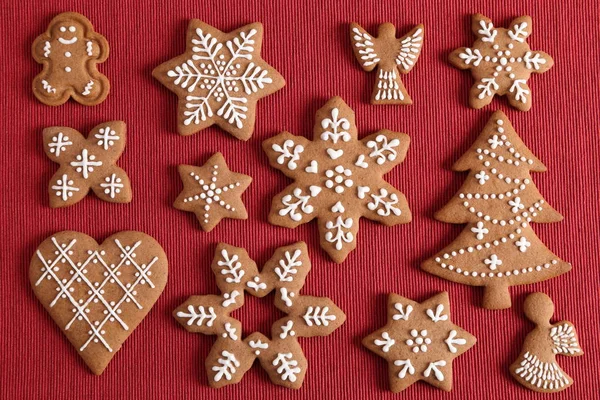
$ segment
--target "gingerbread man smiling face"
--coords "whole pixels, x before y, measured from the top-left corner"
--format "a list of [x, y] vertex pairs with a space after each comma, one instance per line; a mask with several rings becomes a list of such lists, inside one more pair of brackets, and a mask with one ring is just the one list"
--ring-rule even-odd
[[108, 56], [109, 48], [106, 39], [101, 35], [95, 32], [89, 20], [82, 15], [77, 13], [70, 12], [60, 14], [52, 20], [46, 32], [36, 38], [33, 44], [32, 51], [34, 59], [45, 66], [41, 72], [33, 81], [33, 91], [36, 97], [44, 104], [55, 106], [63, 104], [71, 97], [82, 105], [95, 105], [101, 103], [108, 94], [110, 86], [108, 79], [97, 70], [96, 64], [105, 61]]

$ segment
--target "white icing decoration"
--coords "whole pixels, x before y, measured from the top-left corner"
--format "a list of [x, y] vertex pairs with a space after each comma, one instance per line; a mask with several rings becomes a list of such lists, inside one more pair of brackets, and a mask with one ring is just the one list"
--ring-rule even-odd
[[341, 165], [337, 165], [333, 170], [326, 170], [324, 175], [328, 178], [325, 183], [326, 187], [333, 190], [337, 193], [340, 194], [344, 192], [345, 188], [349, 188], [353, 186], [354, 182], [351, 178], [353, 172], [349, 169], [345, 168]]
[[88, 150], [84, 148], [80, 154], [76, 156], [76, 161], [69, 162], [71, 166], [76, 167], [76, 171], [82, 174], [83, 178], [86, 179], [89, 177], [89, 173], [94, 172], [94, 167], [103, 165], [101, 161], [93, 161], [97, 158], [93, 155], [88, 153]]
[[292, 298], [296, 295], [292, 292], [288, 292], [287, 288], [284, 287], [280, 289], [281, 296], [281, 300], [285, 303], [286, 307], [291, 307], [293, 304]]
[[448, 350], [452, 353], [456, 353], [458, 349], [454, 346], [456, 345], [464, 345], [467, 343], [466, 339], [460, 338], [456, 338], [457, 334], [456, 330], [451, 330], [448, 335], [447, 339], [444, 340], [448, 347]]
[[340, 149], [337, 149], [327, 148], [326, 151], [329, 156], [332, 160], [335, 160], [342, 156], [344, 152]]
[[53, 136], [49, 144], [48, 142], [49, 152], [54, 154], [59, 158], [61, 151], [66, 151], [67, 147], [73, 144], [70, 140], [68, 136], [64, 135], [61, 131], [55, 136]]
[[300, 158], [299, 154], [304, 151], [304, 147], [301, 145], [295, 145], [294, 141], [290, 139], [284, 141], [283, 145], [281, 146], [275, 143], [272, 145], [272, 149], [276, 152], [282, 154], [276, 158], [276, 162], [281, 165], [285, 163], [288, 158], [287, 167], [291, 170], [295, 170], [297, 167], [297, 162]]
[[276, 366], [280, 365], [276, 370], [278, 374], [280, 374], [282, 381], [288, 380], [291, 382], [296, 382], [297, 378], [296, 374], [300, 374], [301, 370], [298, 366], [298, 362], [293, 359], [293, 353], [278, 353], [276, 358], [273, 360], [272, 365]]
[[375, 345], [380, 346], [382, 351], [385, 353], [389, 352], [390, 348], [395, 344], [395, 340], [390, 337], [388, 332], [382, 332], [382, 336], [381, 334], [382, 339], [375, 339], [374, 341]]
[[379, 69], [378, 81], [376, 85], [377, 89], [378, 89], [375, 98], [376, 101], [385, 100], [404, 100], [404, 96], [400, 89], [397, 73], [395, 67], [394, 69], [387, 71], [383, 69]]
[[331, 211], [334, 213], [344, 213], [345, 211], [345, 209], [339, 200], [337, 203], [332, 206]]
[[267, 288], [267, 285], [263, 282], [260, 281], [260, 277], [259, 276], [255, 276], [252, 280], [247, 282], [247, 286], [250, 288], [254, 289], [254, 291], [258, 292], [259, 290], [263, 290]]
[[330, 321], [336, 320], [336, 316], [328, 313], [330, 308], [326, 306], [321, 308], [320, 306], [309, 306], [306, 312], [303, 316], [303, 318], [309, 327], [314, 325], [319, 326], [328, 326]]
[[478, 34], [482, 36], [481, 40], [485, 42], [488, 42], [493, 43], [497, 34], [497, 30], [496, 30], [491, 22], [490, 21], [487, 25], [484, 20], [480, 20], [479, 23], [481, 29], [478, 30]]
[[297, 275], [297, 269], [295, 268], [302, 266], [302, 261], [298, 259], [302, 253], [300, 249], [296, 249], [292, 255], [287, 251], [284, 253], [285, 259], [279, 259], [279, 266], [274, 268], [275, 273], [279, 277], [279, 281], [284, 282], [293, 282], [293, 275]]
[[478, 221], [476, 225], [476, 227], [471, 227], [471, 232], [475, 233], [476, 235], [477, 240], [483, 240], [485, 235], [489, 233], [489, 230], [484, 226], [484, 222], [480, 221]]
[[221, 254], [223, 261], [219, 260], [217, 265], [226, 267], [219, 272], [223, 275], [231, 275], [231, 277], [226, 277], [225, 281], [228, 283], [240, 283], [243, 276], [244, 276], [245, 272], [242, 268], [242, 264], [238, 261], [239, 257], [235, 254], [230, 257], [226, 249], [222, 249]]
[[514, 200], [509, 200], [508, 203], [512, 208], [511, 209], [512, 212], [516, 214], [517, 213], [525, 207], [524, 204], [521, 203], [521, 201], [520, 197], [515, 197]]
[[84, 96], [86, 96], [90, 94], [92, 89], [94, 85], [94, 81], [92, 80], [90, 80], [86, 85], [84, 88], [84, 89], [81, 94]]
[[522, 24], [514, 25], [512, 29], [508, 31], [508, 35], [509, 35], [511, 39], [521, 42], [521, 43], [524, 42], [528, 35], [528, 32], [526, 31], [528, 24], [525, 22], [520, 23]]
[[365, 168], [364, 169], [368, 168], [368, 163], [365, 162], [365, 156], [361, 154], [362, 155], [359, 155], [357, 160], [355, 163], [355, 165], [361, 168]]
[[[367, 208], [372, 211], [376, 211], [379, 216], [389, 216], [393, 213], [396, 217], [401, 215], [401, 210], [393, 205], [398, 204], [399, 201], [398, 196], [394, 193], [390, 193], [384, 188], [379, 188], [379, 195], [373, 194], [369, 195], [372, 197], [373, 201], [367, 204]], [[381, 208], [377, 208], [381, 206]]]
[[438, 304], [435, 310], [435, 314], [432, 309], [428, 309], [426, 310], [426, 314], [430, 317], [433, 322], [436, 323], [440, 321], [447, 321], [448, 319], [448, 315], [446, 314], [442, 314], [444, 310], [444, 306], [442, 304]]
[[42, 80], [41, 82], [42, 84], [42, 88], [48, 92], [46, 93], [56, 93], [56, 89], [49, 84], [46, 80]]
[[484, 99], [485, 97], [489, 97], [494, 95], [495, 91], [499, 89], [500, 86], [498, 84], [495, 79], [496, 78], [482, 78], [481, 80], [481, 84], [477, 84], [477, 89], [481, 89], [481, 91], [478, 96], [479, 99]]
[[292, 330], [293, 326], [293, 322], [292, 320], [288, 320], [286, 324], [281, 326], [282, 331], [283, 332], [279, 334], [280, 339], [284, 339], [289, 336], [295, 336], [295, 331]]
[[240, 295], [240, 291], [234, 290], [230, 293], [224, 293], [223, 295], [224, 301], [223, 299], [222, 306], [224, 307], [228, 307], [233, 304], [236, 304], [236, 298]]
[[478, 49], [465, 48], [465, 52], [459, 54], [459, 58], [461, 58], [464, 62], [467, 65], [471, 64], [476, 67], [480, 64], [483, 59], [483, 55], [481, 53]]
[[405, 360], [395, 360], [394, 363], [395, 366], [403, 367], [398, 374], [398, 378], [403, 379], [405, 378], [407, 374], [412, 375], [416, 374], [415, 373], [415, 369], [411, 363], [409, 358]]
[[411, 348], [413, 353], [417, 353], [421, 352], [423, 353], [427, 352], [428, 348], [427, 346], [431, 344], [432, 342], [428, 335], [428, 331], [424, 330], [418, 331], [417, 329], [413, 329], [409, 332], [412, 338], [406, 340], [405, 344]]
[[308, 203], [311, 197], [314, 197], [320, 193], [321, 188], [316, 186], [312, 186], [309, 188], [310, 194], [304, 195], [300, 188], [296, 188], [292, 191], [292, 195], [286, 195], [282, 197], [281, 201], [285, 208], [280, 209], [278, 213], [281, 216], [289, 215], [292, 220], [297, 222], [302, 220], [302, 214], [298, 211], [300, 211], [306, 214], [311, 214], [314, 210], [313, 206]]
[[331, 118], [324, 118], [321, 122], [321, 126], [324, 130], [321, 134], [320, 138], [324, 141], [331, 139], [335, 145], [340, 138], [345, 142], [351, 141], [351, 135], [347, 132], [351, 126], [349, 120], [345, 118], [339, 118], [339, 109], [334, 107], [331, 111]]
[[48, 41], [46, 41], [43, 48], [44, 53], [44, 57], [49, 57], [49, 56], [51, 53], [51, 43]]
[[524, 54], [523, 60], [525, 63], [527, 69], [532, 69], [539, 70], [541, 66], [547, 62], [539, 53], [533, 53], [528, 51], [525, 55]]
[[[410, 70], [414, 65], [416, 61], [421, 50], [422, 43], [423, 39], [423, 31], [420, 27], [410, 36], [405, 37], [401, 42], [401, 46], [400, 51], [396, 59], [396, 64], [402, 66], [406, 70]], [[401, 92], [399, 97], [402, 101], [403, 97]]]
[[76, 43], [78, 39], [77, 37], [73, 37], [70, 39], [65, 39], [61, 37], [59, 37], [58, 40], [61, 44], [70, 45]]
[[357, 195], [359, 199], [364, 199], [366, 195], [366, 193], [370, 192], [370, 188], [366, 186], [358, 186], [357, 189]]
[[305, 172], [310, 173], [318, 173], [318, 162], [315, 160], [311, 160], [310, 165], [305, 168]]
[[361, 30], [356, 27], [355, 26], [352, 30], [354, 34], [353, 38], [355, 42], [355, 47], [360, 48], [359, 52], [362, 63], [364, 67], [368, 67], [372, 65], [376, 64], [381, 60], [375, 52], [373, 40], [369, 34]]
[[89, 57], [93, 56], [93, 42], [88, 40], [86, 43], [86, 52]]
[[353, 223], [353, 218], [348, 218], [344, 220], [341, 216], [338, 216], [334, 223], [333, 221], [326, 221], [326, 229], [335, 231], [335, 235], [333, 232], [327, 232], [325, 236], [326, 241], [330, 243], [334, 243], [337, 251], [341, 250], [344, 242], [347, 243], [351, 243], [354, 239], [353, 233], [349, 231], [344, 233], [344, 229], [348, 230], [352, 227]]
[[56, 191], [55, 193], [57, 197], [60, 197], [63, 201], [67, 201], [71, 197], [72, 197], [74, 193], [80, 190], [80, 189], [74, 186], [74, 181], [69, 179], [66, 174], [63, 174], [61, 178], [57, 180], [56, 184], [51, 187], [51, 189]]
[[[394, 161], [397, 156], [397, 152], [394, 148], [400, 145], [400, 139], [393, 139], [388, 142], [388, 137], [382, 134], [377, 136], [374, 141], [368, 141], [366, 144], [368, 148], [373, 149], [369, 156], [376, 159], [377, 164], [381, 165], [388, 161]], [[378, 146], [381, 145], [381, 148]]]
[[211, 327], [217, 317], [213, 307], [198, 306], [198, 313], [191, 304], [187, 308], [188, 312], [179, 311], [176, 315], [180, 318], [189, 318], [186, 325], [191, 326], [195, 321], [197, 326], [202, 326], [206, 319], [206, 326]]
[[483, 171], [481, 171], [475, 175], [475, 177], [480, 185], [484, 185], [490, 178], [490, 176], [485, 173], [487, 172]]
[[407, 321], [413, 309], [412, 305], [407, 305], [405, 309], [402, 303], [394, 303], [394, 308], [399, 312], [393, 315], [393, 320], [397, 321], [402, 319], [403, 320]]
[[111, 129], [110, 126], [108, 126], [99, 129], [99, 133], [95, 134], [95, 138], [98, 138], [97, 144], [103, 147], [104, 150], [107, 150], [116, 143], [114, 142], [121, 139], [120, 138], [115, 130]]
[[212, 367], [212, 371], [217, 372], [213, 378], [215, 382], [219, 382], [223, 377], [227, 380], [230, 381], [237, 370], [241, 365], [233, 353], [223, 350], [221, 354], [222, 358], [217, 358], [218, 365]]
[[114, 173], [104, 179], [104, 183], [100, 183], [100, 187], [104, 189], [104, 193], [108, 195], [111, 199], [115, 199], [116, 194], [119, 194], [124, 186], [121, 178], [117, 177]]
[[268, 349], [269, 346], [268, 343], [264, 343], [260, 340], [256, 340], [258, 341], [249, 341], [249, 346], [253, 349], [255, 349], [254, 354], [258, 356], [259, 355], [261, 354], [261, 350]]
[[231, 323], [227, 322], [224, 327], [226, 332], [222, 334], [222, 337], [225, 338], [229, 337], [230, 338], [235, 341], [236, 340], [238, 340], [238, 337], [236, 333], [236, 328], [232, 327]]
[[525, 237], [521, 237], [516, 243], [515, 241], [515, 245], [519, 248], [520, 252], [526, 252], [529, 246], [530, 248], [531, 244]]
[[488, 266], [490, 270], [496, 270], [498, 266], [502, 265], [502, 260], [498, 258], [497, 254], [492, 254], [490, 257], [484, 260], [484, 264]]
[[556, 354], [560, 354], [571, 355], [582, 352], [577, 340], [574, 327], [570, 323], [566, 322], [561, 325], [553, 326], [550, 331], [550, 336], [554, 344], [553, 353]]
[[529, 92], [531, 91], [526, 88], [526, 80], [524, 79], [518, 79], [514, 80], [512, 85], [509, 90], [510, 93], [515, 93], [515, 99], [516, 101], [520, 101], [525, 104], [527, 101], [527, 96], [531, 93]]
[[549, 363], [541, 360], [533, 354], [526, 352], [521, 362], [519, 367], [515, 369], [515, 373], [525, 380], [527, 382], [541, 389], [550, 390], [559, 390], [571, 384], [572, 382], [562, 371], [560, 367], [555, 362]]
[[445, 360], [441, 360], [436, 362], [431, 362], [427, 368], [423, 373], [423, 374], [427, 379], [430, 375], [432, 371], [433, 372], [436, 379], [441, 382], [444, 381], [445, 377], [441, 371], [438, 367], [443, 367], [447, 364]]

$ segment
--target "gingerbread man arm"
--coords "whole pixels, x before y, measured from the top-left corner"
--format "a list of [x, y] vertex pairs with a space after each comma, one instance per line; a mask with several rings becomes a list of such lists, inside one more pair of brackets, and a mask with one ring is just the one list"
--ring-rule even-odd
[[50, 37], [45, 33], [38, 36], [34, 41], [32, 47], [32, 55], [36, 62], [41, 63], [39, 64], [46, 62], [51, 53], [52, 50], [50, 42]]
[[89, 57], [90, 55], [90, 59], [94, 60], [98, 63], [102, 63], [108, 58], [109, 52], [109, 48], [108, 43], [106, 39], [103, 35], [97, 33], [93, 33], [87, 41], [86, 46], [86, 50]]

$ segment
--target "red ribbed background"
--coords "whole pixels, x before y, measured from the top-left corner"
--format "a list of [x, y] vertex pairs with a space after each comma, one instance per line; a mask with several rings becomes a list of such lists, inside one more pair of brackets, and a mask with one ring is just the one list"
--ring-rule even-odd
[[[526, 293], [541, 290], [550, 295], [556, 304], [555, 320], [569, 319], [577, 326], [585, 356], [559, 358], [558, 363], [576, 380], [573, 387], [554, 398], [592, 399], [599, 396], [599, 216], [598, 209], [599, 13], [597, 1], [323, 1], [59, 1], [13, 1], [1, 4], [2, 76], [2, 203], [0, 317], [2, 322], [0, 392], [3, 399], [193, 398], [198, 399], [338, 399], [404, 398], [409, 399], [542, 398], [513, 381], [507, 369], [519, 353], [524, 337], [533, 327], [521, 312]], [[573, 264], [572, 272], [550, 281], [512, 289], [514, 307], [500, 312], [481, 309], [482, 290], [445, 281], [419, 270], [420, 262], [450, 242], [463, 228], [434, 221], [432, 216], [458, 189], [466, 176], [451, 172], [450, 166], [469, 147], [495, 109], [504, 110], [526, 144], [548, 166], [548, 172], [533, 177], [545, 199], [566, 217], [562, 223], [533, 226], [541, 239], [559, 256]], [[272, 385], [257, 364], [239, 384], [218, 390], [209, 388], [203, 362], [215, 338], [187, 333], [171, 316], [171, 311], [191, 294], [217, 293], [209, 266], [216, 244], [221, 241], [245, 248], [260, 264], [267, 260], [276, 247], [300, 240], [307, 241], [313, 265], [303, 293], [332, 298], [347, 314], [347, 323], [329, 337], [300, 340], [310, 365], [303, 388], [297, 392]], [[389, 228], [362, 220], [356, 249], [341, 266], [333, 263], [320, 248], [315, 222], [293, 230], [268, 225], [267, 221], [271, 198], [291, 181], [269, 166], [260, 142], [283, 130], [311, 137], [315, 111], [331, 96], [341, 95], [355, 111], [361, 137], [382, 128], [405, 132], [413, 139], [405, 162], [387, 175], [387, 179], [407, 195], [415, 219], [411, 224]], [[93, 376], [35, 297], [26, 278], [30, 260], [38, 244], [51, 234], [65, 229], [85, 232], [100, 241], [118, 230], [142, 230], [161, 242], [169, 258], [170, 278], [162, 297], [100, 377]], [[190, 18], [199, 18], [225, 32], [258, 20], [265, 26], [262, 56], [286, 78], [287, 87], [259, 103], [254, 137], [244, 143], [213, 127], [187, 138], [176, 134], [176, 97], [150, 76], [154, 66], [184, 52], [186, 26]], [[454, 389], [448, 394], [419, 381], [398, 397], [389, 393], [386, 363], [359, 345], [362, 337], [385, 324], [386, 293], [392, 291], [420, 301], [443, 289], [450, 292], [452, 319], [479, 338], [476, 347], [454, 361]], [[524, 13], [533, 16], [534, 28], [529, 44], [554, 56], [556, 64], [548, 73], [532, 77], [533, 109], [525, 114], [510, 108], [503, 98], [481, 111], [466, 106], [471, 75], [452, 68], [446, 60], [451, 49], [472, 44], [469, 13], [485, 13], [499, 26]], [[64, 124], [87, 133], [94, 125], [115, 118], [127, 122], [129, 142], [119, 162], [131, 179], [134, 195], [131, 205], [113, 205], [90, 196], [68, 209], [50, 209], [46, 185], [58, 166], [46, 158], [42, 148], [42, 128]], [[66, 11], [81, 11], [110, 42], [110, 58], [99, 68], [111, 81], [111, 92], [105, 103], [89, 108], [70, 102], [55, 109], [36, 101], [29, 86], [41, 68], [30, 56], [30, 45], [56, 14]], [[352, 54], [347, 24], [355, 19], [373, 33], [379, 23], [391, 21], [404, 33], [419, 22], [426, 26], [424, 50], [416, 68], [403, 79], [415, 105], [406, 108], [368, 105], [375, 74], [362, 72]], [[201, 164], [217, 150], [223, 153], [232, 170], [251, 175], [255, 180], [243, 197], [250, 216], [247, 221], [223, 220], [212, 233], [202, 233], [193, 214], [177, 211], [171, 206], [182, 186], [175, 167], [179, 164]], [[246, 328], [266, 332], [278, 316], [270, 302], [251, 299], [239, 314]]]

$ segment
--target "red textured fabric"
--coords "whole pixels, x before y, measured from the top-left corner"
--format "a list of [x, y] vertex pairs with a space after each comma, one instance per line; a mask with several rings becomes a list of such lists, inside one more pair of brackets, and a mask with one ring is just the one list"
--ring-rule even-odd
[[[552, 398], [596, 399], [599, 392], [599, 266], [598, 157], [599, 11], [597, 1], [371, 1], [192, 1], [107, 0], [94, 2], [41, 0], [3, 2], [0, 29], [4, 50], [0, 71], [2, 79], [2, 241], [0, 281], [2, 331], [0, 369], [0, 395], [3, 399], [198, 398], [258, 399], [271, 398], [360, 399], [399, 398], [388, 391], [387, 364], [359, 344], [363, 336], [385, 324], [386, 293], [393, 292], [420, 301], [443, 289], [450, 292], [452, 320], [479, 338], [475, 347], [454, 361], [454, 389], [448, 394], [419, 381], [400, 395], [408, 399], [454, 399], [479, 398], [530, 399], [541, 397], [515, 383], [507, 369], [519, 353], [523, 339], [533, 326], [521, 312], [526, 293], [541, 290], [553, 297], [556, 307], [555, 320], [568, 319], [576, 325], [585, 354], [581, 357], [560, 357], [558, 363], [576, 380], [572, 388]], [[538, 235], [557, 255], [573, 264], [572, 272], [546, 282], [512, 289], [513, 307], [499, 312], [481, 309], [482, 290], [445, 281], [421, 271], [418, 264], [454, 239], [463, 228], [437, 222], [431, 216], [457, 191], [466, 176], [450, 171], [451, 164], [467, 150], [495, 109], [503, 109], [526, 144], [548, 166], [548, 172], [532, 177], [546, 200], [566, 217], [562, 223], [533, 226]], [[300, 339], [310, 366], [302, 390], [294, 391], [272, 385], [257, 364], [239, 384], [218, 390], [209, 388], [203, 362], [215, 338], [187, 333], [171, 316], [171, 311], [190, 295], [216, 293], [215, 281], [209, 266], [218, 241], [246, 248], [260, 264], [268, 259], [276, 247], [300, 240], [308, 242], [313, 267], [303, 293], [330, 297], [347, 313], [347, 323], [329, 337]], [[389, 228], [362, 219], [357, 248], [341, 266], [333, 263], [319, 247], [315, 222], [292, 230], [267, 224], [271, 198], [291, 181], [269, 166], [260, 142], [282, 130], [311, 137], [315, 111], [331, 96], [341, 95], [355, 111], [360, 137], [382, 128], [405, 132], [413, 139], [406, 161], [385, 178], [407, 195], [415, 219], [411, 224]], [[67, 229], [85, 232], [100, 241], [116, 231], [135, 229], [153, 236], [162, 244], [169, 258], [170, 277], [163, 295], [99, 378], [92, 374], [34, 296], [27, 278], [30, 259], [39, 243], [52, 233]], [[262, 57], [286, 77], [286, 88], [259, 102], [254, 136], [245, 143], [214, 127], [187, 138], [176, 134], [176, 97], [151, 77], [152, 68], [184, 51], [188, 19], [197, 18], [225, 31], [259, 20], [265, 27]], [[533, 16], [532, 48], [550, 53], [557, 64], [548, 72], [531, 78], [534, 106], [527, 114], [510, 108], [504, 98], [479, 111], [466, 106], [471, 75], [451, 67], [446, 58], [452, 49], [472, 43], [469, 13], [482, 12], [499, 26], [524, 13]], [[43, 154], [41, 133], [44, 126], [65, 125], [87, 133], [94, 125], [113, 118], [127, 122], [129, 142], [119, 162], [131, 179], [134, 196], [131, 205], [116, 205], [99, 201], [92, 195], [68, 209], [50, 209], [46, 185], [57, 167]], [[72, 102], [54, 108], [43, 105], [32, 95], [31, 82], [41, 68], [30, 56], [30, 45], [57, 13], [74, 10], [85, 14], [110, 43], [110, 58], [98, 67], [111, 81], [111, 94], [100, 106], [85, 107]], [[415, 104], [410, 107], [368, 105], [375, 74], [362, 72], [353, 56], [347, 26], [354, 19], [373, 32], [378, 24], [390, 20], [403, 32], [418, 23], [425, 23], [425, 47], [415, 70], [402, 78]], [[243, 197], [250, 216], [247, 221], [223, 220], [212, 233], [202, 233], [194, 216], [171, 207], [182, 186], [175, 167], [179, 164], [202, 164], [217, 150], [222, 152], [231, 168], [255, 178]], [[247, 329], [269, 333], [269, 324], [279, 316], [270, 302], [249, 297], [244, 311], [237, 313]]]

